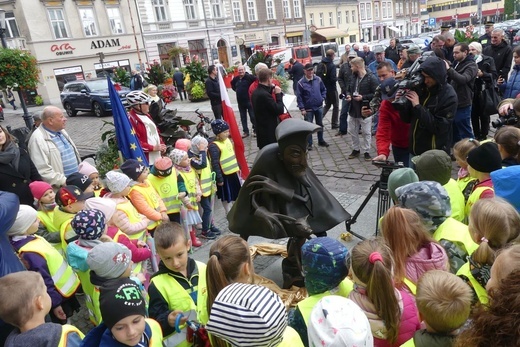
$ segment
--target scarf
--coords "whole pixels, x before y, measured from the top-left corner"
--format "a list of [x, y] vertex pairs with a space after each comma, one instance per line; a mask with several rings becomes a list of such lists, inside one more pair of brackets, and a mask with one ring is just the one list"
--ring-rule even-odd
[[18, 147], [15, 142], [10, 142], [7, 146], [3, 151], [0, 151], [0, 164], [6, 164], [11, 166], [17, 171], [18, 171], [20, 156], [20, 151]]
[[53, 211], [55, 208], [57, 204], [55, 203], [47, 204], [43, 204], [42, 202], [41, 206], [43, 211]]
[[177, 170], [185, 172], [190, 172], [191, 170], [191, 166], [183, 167], [182, 167], [178, 165], [174, 165]]
[[475, 57], [475, 61], [477, 64], [483, 60], [482, 55], [478, 54], [480, 55], [476, 55]]

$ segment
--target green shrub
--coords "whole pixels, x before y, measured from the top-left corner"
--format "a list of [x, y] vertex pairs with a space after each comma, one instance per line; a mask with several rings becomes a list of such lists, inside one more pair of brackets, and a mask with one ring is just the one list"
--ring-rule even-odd
[[195, 81], [192, 85], [191, 91], [192, 99], [194, 99], [195, 100], [204, 98], [205, 94], [205, 85], [203, 82], [199, 81]]

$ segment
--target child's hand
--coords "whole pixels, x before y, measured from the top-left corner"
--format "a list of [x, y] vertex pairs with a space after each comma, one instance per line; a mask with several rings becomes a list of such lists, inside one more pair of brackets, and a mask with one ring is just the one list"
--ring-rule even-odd
[[200, 142], [197, 147], [198, 147], [199, 151], [206, 151], [207, 149], [207, 144], [208, 143]]
[[57, 307], [53, 309], [53, 312], [56, 317], [61, 320], [66, 320], [67, 318], [67, 317], [63, 310], [61, 306], [57, 306]]
[[186, 196], [186, 192], [180, 192], [178, 195], [178, 199], [181, 199], [185, 197]]
[[[178, 315], [183, 313], [182, 311], [178, 310], [173, 310], [168, 316], [168, 323], [171, 327], [175, 327], [175, 323], [177, 316]], [[180, 319], [180, 321], [179, 325], [181, 325], [185, 324], [188, 319], [188, 317], [184, 317]]]
[[147, 247], [147, 245], [144, 241], [140, 240], [138, 240], [137, 245], [138, 248], [142, 248]]
[[222, 182], [217, 182], [217, 186], [222, 186], [225, 184]]

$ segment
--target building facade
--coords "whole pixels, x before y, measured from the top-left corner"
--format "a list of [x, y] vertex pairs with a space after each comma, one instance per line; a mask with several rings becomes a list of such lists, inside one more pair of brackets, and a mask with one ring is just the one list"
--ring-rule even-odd
[[233, 65], [235, 61], [239, 59], [239, 55], [233, 29], [231, 5], [227, 0], [137, 0], [143, 33], [149, 60], [163, 61], [169, 59], [168, 52], [172, 47], [177, 46], [187, 49], [189, 53], [171, 62], [176, 66], [182, 66], [189, 62], [195, 56], [204, 61], [213, 63], [217, 59], [226, 67]]
[[341, 2], [328, 0], [308, 0], [306, 3], [306, 9], [307, 23], [312, 33], [311, 37], [313, 43], [328, 41], [336, 41], [339, 45], [351, 42], [355, 42], [360, 41], [359, 10], [357, 1], [345, 1]]
[[[435, 19], [436, 26], [449, 24], [453, 27], [457, 27], [462, 28], [470, 24], [477, 24], [479, 20], [478, 13], [477, 1], [463, 0], [454, 1], [438, 0], [429, 0], [427, 3], [427, 8], [430, 19]], [[499, 22], [504, 13], [504, 0], [482, 0], [482, 24], [489, 20]]]
[[137, 8], [132, 3], [121, 0], [63, 0], [59, 1], [41, 0], [5, 0], [0, 3], [0, 8], [6, 11], [6, 18], [8, 18], [7, 43], [9, 47], [25, 49], [31, 52], [37, 60], [41, 71], [38, 92], [46, 104], [60, 105], [60, 92], [66, 82], [94, 78], [118, 67], [124, 68], [129, 71], [147, 61], [138, 24], [133, 26], [132, 21], [137, 24]]

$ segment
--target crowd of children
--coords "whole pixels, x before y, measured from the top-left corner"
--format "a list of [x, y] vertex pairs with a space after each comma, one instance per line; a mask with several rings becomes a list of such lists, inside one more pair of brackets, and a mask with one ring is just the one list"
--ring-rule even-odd
[[[35, 206], [19, 205], [14, 221], [0, 225], [27, 273], [20, 268], [5, 271], [0, 279], [0, 327], [11, 325], [11, 333], [2, 337], [6, 346], [28, 346], [43, 341], [50, 346], [336, 346], [465, 346], [514, 345], [520, 338], [516, 322], [520, 309], [516, 296], [519, 287], [520, 245], [515, 245], [520, 233], [519, 201], [516, 182], [520, 134], [517, 128], [504, 127], [497, 132], [494, 143], [463, 139], [454, 145], [454, 154], [460, 167], [457, 180], [451, 179], [451, 160], [445, 152], [432, 150], [412, 159], [415, 169], [405, 168], [393, 171], [388, 180], [389, 193], [396, 205], [387, 210], [380, 223], [382, 236], [357, 243], [350, 251], [339, 241], [326, 237], [311, 238], [301, 248], [301, 262], [308, 295], [288, 311], [276, 292], [254, 283], [254, 269], [247, 242], [238, 236], [224, 235], [212, 243], [207, 264], [189, 257], [191, 247], [201, 246], [201, 238], [213, 240], [222, 233], [213, 223], [212, 213], [215, 196], [220, 199], [227, 213], [240, 191], [239, 170], [225, 121], [217, 120], [212, 125], [216, 138], [212, 143], [201, 137], [179, 141], [168, 157], [157, 158], [150, 168], [135, 160], [126, 160], [119, 170], [110, 171], [101, 179], [95, 167], [87, 162], [81, 163], [79, 172], [69, 176], [66, 185], [56, 191], [46, 182], [32, 182], [30, 188], [35, 200]], [[90, 320], [96, 327], [86, 335], [66, 322], [80, 308], [76, 294], [85, 294]], [[0, 202], [0, 216], [8, 208]]]

